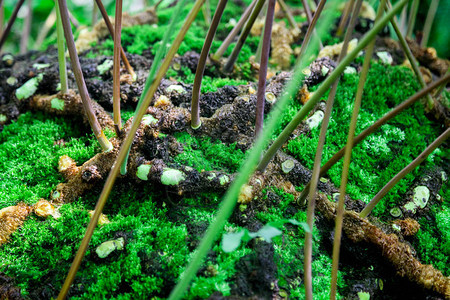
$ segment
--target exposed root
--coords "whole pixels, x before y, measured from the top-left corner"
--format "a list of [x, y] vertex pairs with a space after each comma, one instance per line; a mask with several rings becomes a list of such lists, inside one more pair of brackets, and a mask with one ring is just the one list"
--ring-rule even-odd
[[30, 213], [32, 211], [32, 207], [29, 206], [22, 203], [15, 206], [11, 206], [4, 208], [0, 210], [0, 246], [7, 242], [9, 237], [16, 229], [22, 225], [25, 219]]
[[[345, 211], [344, 216], [343, 230], [350, 239], [354, 242], [359, 242], [364, 241], [372, 244], [381, 250], [382, 254], [395, 268], [400, 276], [405, 277], [423, 287], [439, 293], [450, 299], [450, 278], [444, 276], [441, 272], [430, 265], [423, 265], [414, 257], [412, 249], [405, 243], [400, 242], [398, 236], [394, 234], [387, 234], [367, 220], [360, 218], [358, 214], [352, 211]], [[316, 198], [316, 204], [317, 210], [323, 214], [328, 220], [334, 220], [336, 216], [336, 204], [329, 201], [325, 195], [319, 194]]]
[[435, 48], [422, 48], [418, 43], [411, 39], [407, 38], [407, 42], [413, 54], [417, 59], [421, 65], [422, 65], [441, 76], [445, 75], [450, 66], [450, 61], [438, 57]]

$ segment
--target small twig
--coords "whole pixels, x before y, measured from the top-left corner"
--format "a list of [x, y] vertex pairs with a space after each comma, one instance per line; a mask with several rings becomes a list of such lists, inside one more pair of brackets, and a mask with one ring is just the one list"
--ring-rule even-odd
[[[374, 132], [387, 122], [418, 101], [427, 94], [434, 89], [440, 86], [445, 86], [446, 83], [450, 81], [450, 74], [447, 74], [418, 92], [394, 108], [373, 124], [355, 137], [354, 142], [354, 146], [355, 146], [364, 140], [368, 136]], [[324, 176], [344, 155], [345, 148], [343, 147], [330, 158], [321, 168], [320, 172], [320, 176]], [[305, 187], [297, 201], [302, 204], [307, 197], [311, 182], [309, 182]]]
[[403, 178], [409, 173], [413, 170], [422, 162], [438, 147], [450, 136], [450, 128], [447, 128], [445, 132], [443, 133], [431, 144], [417, 157], [409, 164], [391, 179], [374, 197], [366, 206], [359, 215], [362, 218], [366, 218], [370, 214], [373, 209], [379, 202], [390, 190], [394, 186]]
[[27, 51], [29, 39], [30, 38], [31, 26], [33, 12], [32, 11], [32, 0], [28, 0], [27, 5], [27, 15], [24, 22], [23, 27], [20, 44], [20, 54], [23, 54]]
[[406, 37], [411, 37], [413, 32], [415, 23], [416, 17], [418, 11], [419, 5], [419, 0], [413, 0], [410, 10], [410, 13], [408, 19], [408, 23], [406, 33]]
[[18, 12], [23, 4], [25, 0], [19, 0], [11, 16], [6, 28], [5, 29], [2, 33], [0, 40], [0, 52], [1, 50], [3, 45], [7, 37], [8, 36], [12, 26], [15, 21], [17, 17]]
[[58, 60], [60, 77], [61, 93], [66, 94], [68, 90], [68, 86], [67, 73], [65, 53], [64, 38], [64, 33], [59, 7], [58, 1], [55, 1], [56, 21], [57, 44], [58, 52]]
[[258, 136], [261, 132], [263, 128], [264, 114], [265, 99], [266, 81], [270, 48], [271, 42], [272, 27], [273, 23], [275, 6], [276, 0], [269, 0], [267, 10], [262, 47], [259, 74], [257, 96], [256, 111], [255, 132], [255, 136]]
[[226, 63], [225, 64], [223, 68], [224, 72], [228, 73], [231, 72], [240, 52], [250, 32], [251, 28], [252, 27], [262, 8], [265, 1], [263, 0], [258, 0], [258, 1], [255, 6], [252, 13], [249, 18], [244, 28], [239, 37], [238, 41]]
[[74, 41], [70, 24], [67, 5], [65, 0], [58, 0], [59, 8], [66, 41], [71, 60], [72, 68], [77, 84], [79, 93], [87, 116], [91, 127], [103, 151], [106, 152], [111, 151], [113, 147], [109, 140], [105, 136], [94, 112], [92, 108], [91, 100], [89, 96], [80, 64]]
[[220, 0], [218, 4], [206, 37], [200, 56], [196, 71], [192, 93], [191, 108], [191, 129], [197, 129], [201, 126], [200, 113], [199, 101], [201, 89], [202, 80], [207, 58], [218, 26], [224, 10], [228, 0]]
[[217, 49], [216, 53], [211, 56], [212, 59], [218, 61], [223, 55], [236, 36], [242, 28], [249, 17], [255, 5], [258, 0], [253, 0], [252, 2], [247, 8], [242, 15], [239, 21], [238, 22], [222, 43], [218, 50]]
[[[114, 40], [114, 28], [101, 1], [102, 0], [95, 0], [104, 20], [109, 32], [112, 39]], [[121, 59], [127, 71], [131, 76], [133, 80], [136, 80], [136, 75], [134, 71], [127, 58], [122, 46], [120, 48]]]
[[115, 28], [114, 34], [113, 67], [113, 113], [114, 125], [117, 136], [121, 136], [122, 126], [121, 121], [120, 102], [121, 98], [120, 93], [120, 50], [122, 49], [121, 44], [121, 37], [122, 15], [122, 0], [116, 0], [115, 13]]
[[439, 0], [432, 0], [432, 1], [429, 8], [425, 22], [422, 39], [420, 44], [423, 48], [427, 47], [428, 43], [429, 36], [434, 19], [435, 16], [439, 5]]

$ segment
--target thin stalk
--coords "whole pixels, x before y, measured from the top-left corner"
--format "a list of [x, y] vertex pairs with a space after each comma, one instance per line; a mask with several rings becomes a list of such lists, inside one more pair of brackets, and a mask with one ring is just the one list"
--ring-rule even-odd
[[[1, 4], [3, 4], [1, 0], [0, 1], [0, 35], [3, 31], [4, 15], [4, 6]], [[0, 53], [1, 55], [1, 51], [0, 49]]]
[[218, 61], [223, 55], [236, 36], [242, 28], [249, 17], [255, 5], [258, 0], [253, 0], [252, 2], [247, 8], [242, 15], [239, 21], [228, 35], [214, 55], [211, 56], [212, 59]]
[[113, 146], [104, 134], [95, 114], [92, 107], [91, 101], [85, 83], [80, 64], [74, 41], [71, 29], [69, 18], [67, 5], [65, 0], [58, 0], [59, 8], [66, 41], [71, 61], [72, 68], [77, 84], [80, 96], [81, 97], [84, 109], [91, 127], [103, 151], [108, 152], [112, 150]]
[[277, 0], [281, 8], [284, 12], [285, 13], [289, 23], [293, 29], [294, 28], [298, 33], [299, 29], [298, 25], [293, 16], [289, 8], [284, 1], [285, 0]]
[[272, 144], [266, 152], [263, 157], [257, 168], [258, 171], [263, 171], [281, 146], [287, 141], [290, 135], [298, 126], [317, 103], [322, 95], [326, 92], [331, 85], [357, 55], [362, 50], [366, 47], [371, 40], [375, 38], [376, 35], [399, 10], [404, 5], [406, 4], [408, 0], [401, 0], [395, 4], [391, 11], [386, 14], [370, 31], [366, 33], [354, 49], [349, 53], [329, 76], [325, 80], [308, 101], [302, 108], [293, 118], [278, 137]]
[[[315, 53], [318, 48], [318, 40], [314, 37], [304, 55], [305, 59], [300, 60], [296, 65], [291, 81], [288, 84], [282, 96], [277, 102], [276, 106], [271, 111], [266, 124], [265, 129], [262, 133], [256, 140], [246, 159], [237, 173], [238, 175], [235, 179], [226, 193], [221, 203], [214, 220], [208, 228], [198, 247], [191, 258], [187, 267], [180, 277], [180, 281], [172, 292], [169, 298], [170, 300], [182, 298], [190, 282], [197, 272], [203, 260], [232, 212], [242, 185], [246, 183], [254, 171], [257, 164], [260, 158], [261, 153], [267, 144], [277, 125], [285, 108], [291, 99], [291, 96], [298, 92], [298, 88], [304, 76], [302, 70], [312, 61], [311, 56]], [[322, 35], [331, 23], [331, 14], [325, 13], [319, 25], [318, 32]], [[336, 0], [331, 0], [335, 6]]]
[[206, 0], [205, 3], [206, 4], [202, 6], [202, 12], [204, 17], [205, 23], [207, 27], [210, 27], [211, 23], [211, 15], [210, 0]]
[[262, 47], [259, 74], [257, 96], [256, 111], [255, 132], [255, 136], [260, 135], [263, 128], [264, 114], [265, 99], [266, 81], [270, 48], [271, 42], [272, 27], [274, 18], [274, 13], [276, 0], [269, 0], [267, 9]]
[[[260, 39], [258, 43], [258, 46], [256, 51], [254, 60], [256, 63], [260, 63], [261, 57], [262, 48], [263, 40], [265, 29], [266, 24], [264, 22], [260, 35]], [[262, 14], [265, 16], [267, 13], [267, 2], [265, 2], [265, 3], [262, 10]]]
[[[426, 84], [420, 71], [419, 66], [408, 45], [405, 38], [404, 37], [401, 33], [399, 28], [394, 18], [393, 20], [392, 18], [391, 23], [398, 38], [403, 51], [408, 59], [421, 87], [423, 88], [427, 85]], [[429, 93], [426, 97], [427, 105], [427, 109], [430, 110], [433, 108], [434, 103], [432, 98], [430, 94]], [[390, 7], [391, 7], [390, 2], [389, 0], [387, 2], [386, 10]]]
[[32, 0], [28, 0], [27, 5], [27, 14], [23, 27], [20, 44], [20, 54], [24, 54], [27, 50], [30, 36], [31, 29], [32, 15]]
[[113, 112], [114, 126], [117, 136], [121, 136], [122, 126], [121, 122], [120, 99], [121, 101], [120, 92], [120, 50], [122, 49], [121, 44], [121, 37], [122, 15], [122, 0], [116, 0], [115, 13], [115, 27], [114, 36], [113, 65]]
[[245, 41], [249, 34], [252, 27], [262, 8], [265, 1], [266, 0], [258, 0], [244, 28], [239, 37], [238, 41], [226, 63], [223, 68], [224, 72], [231, 72], [241, 50], [245, 42]]
[[[109, 32], [112, 39], [114, 40], [114, 28], [102, 3], [101, 0], [95, 0], [98, 7], [101, 13]], [[133, 80], [136, 80], [136, 75], [134, 71], [127, 58], [122, 46], [120, 48], [121, 59], [128, 73], [132, 76]]]
[[[299, 61], [308, 47], [311, 37], [318, 19], [320, 16], [322, 12], [326, 2], [326, 0], [321, 0], [319, 3], [314, 15], [312, 21], [309, 25], [306, 33], [302, 43], [299, 55], [297, 59], [297, 63]], [[318, 36], [314, 36], [317, 37], [318, 39]]]
[[201, 126], [199, 102], [201, 86], [207, 58], [218, 26], [224, 10], [228, 0], [220, 0], [218, 4], [212, 20], [211, 26], [209, 28], [200, 56], [196, 71], [192, 93], [191, 108], [191, 129], [197, 129]]
[[[315, 197], [317, 185], [319, 180], [319, 174], [325, 140], [330, 118], [339, 81], [339, 77], [338, 76], [331, 88], [327, 101], [325, 112], [320, 131], [318, 144], [315, 156], [313, 171], [312, 173], [311, 186], [309, 197], [309, 201], [307, 213], [307, 222], [309, 227], [313, 229], [314, 221]], [[312, 232], [305, 232], [305, 243], [304, 250], [305, 248], [304, 270], [305, 292], [306, 299], [311, 300], [313, 299], [312, 288]], [[351, 19], [350, 24], [346, 32], [343, 43], [342, 50], [339, 55], [337, 62], [341, 62], [344, 56], [346, 55], [348, 47], [356, 22], [358, 14], [362, 4], [362, 0], [357, 0]]]
[[[435, 98], [438, 99], [445, 88], [446, 86], [446, 84], [442, 84], [437, 90], [434, 95]], [[446, 73], [447, 76], [450, 72], [450, 68], [449, 68]]]
[[98, 7], [95, 2], [94, 0], [93, 3], [93, 8], [92, 13], [91, 26], [93, 27], [97, 22]]
[[341, 17], [340, 23], [339, 23], [337, 31], [337, 36], [341, 36], [347, 23], [347, 21], [351, 11], [353, 10], [354, 2], [354, 0], [349, 0], [345, 5], [343, 13]]
[[[330, 299], [332, 300], [336, 298], [337, 286], [337, 278], [342, 231], [344, 208], [345, 195], [347, 186], [349, 169], [351, 160], [352, 149], [354, 144], [354, 138], [362, 97], [364, 86], [366, 81], [375, 44], [375, 39], [373, 39], [367, 47], [362, 70], [360, 74], [353, 110], [348, 133], [347, 142], [345, 148], [345, 154], [340, 185], [340, 191], [336, 216], [333, 247], [332, 272], [331, 276]], [[386, 0], [381, 0], [376, 16], [375, 23], [378, 22], [382, 15], [386, 4]], [[320, 169], [320, 164], [317, 168]]]
[[419, 5], [419, 0], [413, 0], [411, 7], [410, 12], [408, 19], [407, 29], [406, 32], [406, 36], [410, 38], [412, 35], [415, 23], [416, 17], [418, 11]]
[[432, 0], [432, 1], [429, 8], [425, 22], [422, 39], [420, 44], [423, 48], [427, 47], [428, 43], [428, 41], [431, 29], [439, 4], [439, 0]]
[[407, 10], [407, 6], [405, 6], [402, 11], [400, 15], [400, 17], [398, 23], [400, 24], [400, 28], [403, 35], [406, 35], [406, 28]]
[[[95, 208], [93, 216], [92, 216], [83, 239], [72, 264], [63, 286], [57, 298], [59, 300], [65, 299], [79, 267], [84, 256], [97, 223], [118, 174], [120, 170], [120, 166], [124, 160], [132, 143], [143, 116], [152, 99], [153, 95], [157, 89], [161, 80], [164, 76], [186, 33], [192, 23], [200, 10], [204, 0], [197, 0], [186, 19], [185, 23], [180, 30], [171, 47], [142, 104], [138, 113], [131, 126], [130, 130], [121, 147], [115, 162], [107, 178], [101, 194]], [[185, 4], [185, 0], [181, 0], [178, 4], [178, 8]]]
[[45, 38], [47, 37], [48, 33], [55, 23], [56, 21], [56, 11], [54, 7], [46, 19], [46, 20], [36, 39], [35, 46], [35, 48], [39, 49], [41, 46]]
[[302, 4], [304, 8], [306, 14], [307, 20], [309, 24], [312, 22], [312, 15], [311, 10], [307, 1], [308, 0], [302, 0]]
[[[364, 140], [368, 136], [377, 130], [383, 125], [409, 107], [418, 101], [423, 97], [434, 89], [445, 84], [450, 81], [450, 74], [447, 74], [429, 85], [412, 96], [394, 108], [381, 118], [379, 119], [373, 124], [358, 135], [354, 140], [353, 144], [355, 146]], [[344, 156], [345, 148], [343, 147], [330, 158], [321, 168], [320, 172], [320, 176], [323, 176]], [[310, 187], [311, 181], [305, 187], [298, 199], [298, 203], [303, 203], [308, 193]]]
[[17, 17], [18, 12], [23, 4], [25, 0], [19, 0], [11, 16], [6, 28], [5, 29], [2, 33], [0, 40], [0, 51], [7, 37], [8, 36], [12, 26], [15, 21]]
[[373, 209], [379, 202], [391, 189], [394, 186], [409, 173], [417, 167], [421, 163], [438, 147], [446, 140], [450, 137], [450, 128], [447, 128], [444, 132], [417, 157], [409, 164], [391, 179], [374, 197], [366, 206], [360, 214], [360, 218], [366, 218], [370, 214]]
[[64, 37], [64, 33], [59, 7], [58, 1], [55, 1], [56, 21], [57, 44], [58, 52], [59, 73], [60, 77], [61, 93], [66, 94], [68, 90], [68, 86], [67, 73], [65, 53]]

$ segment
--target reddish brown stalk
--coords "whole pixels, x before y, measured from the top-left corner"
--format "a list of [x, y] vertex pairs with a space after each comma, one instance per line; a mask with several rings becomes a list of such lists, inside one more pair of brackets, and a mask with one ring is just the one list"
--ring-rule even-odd
[[[321, 127], [317, 149], [315, 157], [314, 165], [311, 182], [311, 188], [309, 192], [309, 199], [307, 213], [307, 222], [309, 227], [313, 229], [314, 221], [315, 197], [319, 176], [321, 162], [326, 135], [329, 122], [339, 81], [339, 76], [332, 86], [328, 97], [324, 116]], [[312, 260], [312, 232], [305, 233], [305, 252], [304, 267], [305, 291], [306, 299], [313, 299], [312, 290], [312, 272], [311, 268]], [[350, 23], [345, 35], [341, 52], [338, 58], [337, 62], [340, 63], [342, 59], [346, 56], [348, 47], [362, 2], [362, 0], [358, 0], [355, 7]], [[333, 293], [333, 285], [330, 292], [330, 298]]]
[[315, 26], [320, 15], [323, 10], [326, 0], [321, 0], [319, 3], [315, 13], [310, 24], [309, 25], [302, 44], [301, 46], [300, 53], [298, 56], [299, 59], [302, 58], [303, 54], [306, 50], [308, 46], [311, 36], [314, 31]]
[[431, 144], [417, 157], [409, 164], [391, 179], [374, 197], [361, 212], [359, 216], [363, 218], [367, 217], [373, 209], [379, 202], [391, 189], [394, 186], [409, 173], [413, 170], [422, 162], [438, 147], [446, 140], [450, 137], [450, 128], [447, 128], [445, 132], [443, 133]]
[[121, 37], [122, 15], [122, 0], [116, 0], [115, 15], [115, 24], [114, 39], [113, 74], [113, 110], [114, 126], [117, 136], [121, 135], [122, 126], [121, 122], [120, 101], [120, 51], [122, 49], [121, 44]]
[[2, 33], [0, 40], [0, 51], [7, 37], [8, 36], [12, 26], [15, 21], [17, 17], [18, 12], [23, 4], [25, 0], [19, 0], [11, 16], [6, 28], [5, 29]]
[[220, 0], [218, 4], [206, 37], [200, 56], [196, 71], [193, 88], [192, 94], [191, 107], [191, 128], [197, 129], [201, 126], [199, 102], [201, 86], [204, 70], [205, 70], [206, 62], [211, 46], [213, 40], [219, 23], [228, 0]]
[[80, 64], [74, 41], [69, 20], [67, 5], [66, 0], [58, 0], [59, 7], [66, 41], [71, 61], [72, 68], [77, 84], [79, 93], [82, 100], [83, 106], [91, 127], [95, 135], [101, 146], [102, 150], [106, 152], [112, 150], [112, 145], [106, 137], [103, 132], [101, 127], [98, 122], [97, 118], [92, 108], [91, 100], [88, 93], [85, 83]]
[[[358, 144], [364, 140], [368, 136], [374, 132], [393, 118], [419, 100], [431, 91], [436, 88], [440, 86], [445, 84], [450, 81], [450, 74], [447, 74], [418, 92], [394, 108], [389, 112], [373, 124], [368, 128], [355, 137], [354, 142], [354, 146]], [[321, 167], [319, 176], [324, 176], [344, 155], [345, 148], [343, 147], [336, 153]], [[305, 187], [300, 196], [298, 200], [299, 203], [303, 203], [307, 196], [310, 188], [311, 182], [309, 182]]]
[[[102, 3], [101, 0], [95, 0], [98, 7], [107, 27], [111, 37], [114, 41], [114, 28]], [[123, 47], [120, 47], [120, 52], [122, 61], [128, 73], [132, 76], [133, 80], [137, 79], [136, 78], [136, 75], [132, 67], [129, 62], [123, 49]]]
[[341, 36], [347, 23], [347, 21], [351, 11], [353, 10], [354, 2], [354, 0], [349, 0], [345, 5], [345, 7], [343, 13], [341, 17], [340, 23], [339, 23], [336, 35], [339, 36]]
[[260, 66], [259, 72], [258, 87], [257, 96], [256, 111], [255, 132], [255, 136], [258, 136], [261, 132], [263, 128], [264, 114], [265, 99], [266, 81], [270, 48], [271, 42], [272, 27], [273, 23], [275, 6], [276, 0], [269, 0], [267, 10], [262, 46]]
[[217, 61], [221, 58], [225, 51], [226, 51], [233, 40], [242, 28], [249, 17], [255, 5], [258, 0], [254, 0], [247, 8], [242, 15], [241, 18], [228, 35], [214, 55], [211, 56], [212, 59]]
[[228, 72], [227, 73], [231, 72], [240, 52], [250, 32], [251, 28], [252, 27], [262, 8], [265, 1], [263, 0], [258, 0], [252, 13], [249, 18], [249, 19], [240, 35], [237, 43], [226, 63], [224, 67], [223, 68], [224, 72]]

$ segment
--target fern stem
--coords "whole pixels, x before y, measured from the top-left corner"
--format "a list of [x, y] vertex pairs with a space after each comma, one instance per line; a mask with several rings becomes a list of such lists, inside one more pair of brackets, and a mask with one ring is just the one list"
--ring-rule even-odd
[[58, 58], [60, 78], [61, 93], [66, 94], [68, 90], [67, 69], [66, 64], [65, 51], [64, 38], [64, 34], [59, 7], [58, 1], [55, 1], [56, 19], [57, 46], [58, 50]]
[[120, 50], [122, 49], [121, 44], [121, 37], [122, 15], [122, 0], [116, 0], [115, 13], [114, 39], [113, 62], [113, 112], [114, 126], [117, 136], [121, 136], [122, 126], [121, 122], [120, 99], [121, 101], [120, 92]]
[[25, 0], [19, 0], [16, 5], [13, 12], [10, 17], [9, 21], [5, 29], [2, 33], [0, 40], [0, 51], [9, 34], [12, 27], [17, 17], [17, 15], [19, 11]]
[[432, 1], [429, 8], [425, 22], [422, 39], [421, 42], [421, 47], [425, 48], [428, 44], [428, 41], [431, 29], [439, 4], [439, 0], [432, 0]]
[[413, 32], [416, 18], [419, 6], [419, 0], [413, 0], [410, 10], [410, 13], [408, 17], [408, 21], [406, 33], [406, 37], [411, 37]]

